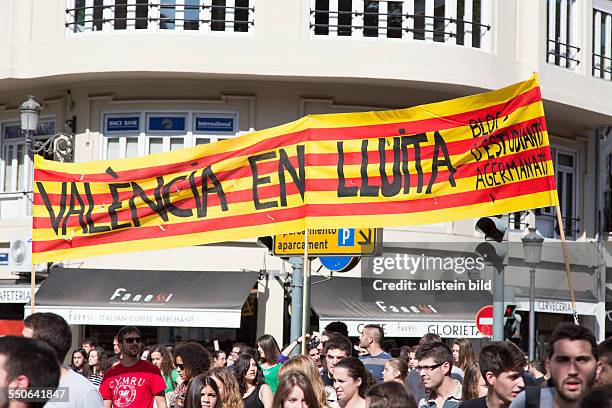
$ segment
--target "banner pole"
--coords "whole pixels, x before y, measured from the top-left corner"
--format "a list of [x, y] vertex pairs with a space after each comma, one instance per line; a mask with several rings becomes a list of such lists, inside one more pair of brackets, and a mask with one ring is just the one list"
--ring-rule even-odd
[[303, 270], [302, 295], [302, 321], [301, 334], [302, 338], [301, 347], [301, 354], [307, 354], [305, 336], [309, 330], [310, 316], [310, 262], [308, 256], [308, 227], [305, 230]]
[[567, 247], [565, 234], [563, 221], [561, 211], [559, 205], [556, 205], [556, 212], [557, 220], [559, 227], [559, 229], [564, 257], [565, 267], [568, 283], [570, 293], [572, 310], [575, 324], [579, 325], [575, 296], [573, 285], [573, 281], [572, 274], [570, 267], [569, 258]]
[[31, 302], [30, 300], [31, 305], [30, 310], [30, 314], [34, 314], [35, 312], [35, 280], [36, 276], [35, 274], [36, 268], [36, 264], [32, 263], [31, 268], [31, 297]]

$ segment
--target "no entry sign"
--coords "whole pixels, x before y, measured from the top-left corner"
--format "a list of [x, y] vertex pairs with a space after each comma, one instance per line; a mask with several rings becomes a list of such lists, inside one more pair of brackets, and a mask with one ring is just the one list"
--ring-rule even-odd
[[493, 305], [489, 305], [482, 308], [477, 312], [475, 320], [477, 328], [482, 335], [487, 336], [492, 336], [493, 330]]

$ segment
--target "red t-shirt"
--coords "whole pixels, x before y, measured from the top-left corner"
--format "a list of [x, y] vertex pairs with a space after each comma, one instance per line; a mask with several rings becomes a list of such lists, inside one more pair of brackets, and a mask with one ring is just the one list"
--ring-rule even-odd
[[147, 361], [141, 360], [131, 367], [126, 367], [121, 364], [115, 366], [106, 371], [104, 378], [100, 386], [99, 390], [104, 400], [112, 400], [113, 404], [112, 406], [116, 408], [149, 408], [153, 407], [154, 395], [165, 392], [166, 384], [158, 367]]

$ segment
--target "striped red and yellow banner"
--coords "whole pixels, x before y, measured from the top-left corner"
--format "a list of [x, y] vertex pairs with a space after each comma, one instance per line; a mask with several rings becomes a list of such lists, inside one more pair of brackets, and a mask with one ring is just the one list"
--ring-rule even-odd
[[307, 116], [297, 121], [213, 144], [131, 159], [80, 163], [59, 163], [36, 157], [33, 229], [33, 255], [35, 263], [116, 253], [192, 245], [300, 231], [306, 228], [379, 227], [434, 223], [557, 205], [558, 201], [540, 90], [535, 75], [528, 80], [500, 90], [438, 103], [391, 111]]

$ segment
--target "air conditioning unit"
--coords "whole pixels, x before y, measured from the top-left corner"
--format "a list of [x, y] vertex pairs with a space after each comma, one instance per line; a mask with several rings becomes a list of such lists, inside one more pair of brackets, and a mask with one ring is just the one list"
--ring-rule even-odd
[[[32, 270], [32, 242], [31, 238], [25, 238], [21, 239], [16, 239], [10, 242], [9, 261], [9, 269], [12, 274], [29, 274]], [[46, 270], [46, 264], [41, 264], [36, 266], [36, 272], [41, 272]]]

